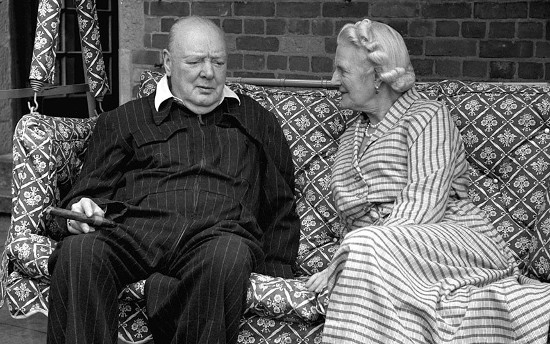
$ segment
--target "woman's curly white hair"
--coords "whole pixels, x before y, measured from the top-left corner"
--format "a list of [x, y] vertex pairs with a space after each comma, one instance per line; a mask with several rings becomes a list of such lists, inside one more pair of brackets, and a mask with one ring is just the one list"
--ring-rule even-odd
[[346, 24], [341, 30], [337, 39], [338, 45], [344, 41], [349, 42], [366, 51], [367, 59], [372, 63], [379, 78], [397, 92], [404, 92], [413, 87], [415, 80], [415, 75], [414, 70], [411, 64], [407, 48], [401, 35], [391, 27], [385, 24], [367, 19], [351, 24]]

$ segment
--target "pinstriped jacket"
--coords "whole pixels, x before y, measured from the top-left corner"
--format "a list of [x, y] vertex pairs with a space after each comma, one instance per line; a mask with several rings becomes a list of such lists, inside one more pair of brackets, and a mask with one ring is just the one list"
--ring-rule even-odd
[[[189, 111], [169, 100], [159, 112], [154, 107], [154, 93], [150, 96], [129, 102], [112, 111], [99, 117], [91, 139], [81, 174], [68, 194], [62, 202], [62, 206], [68, 208], [82, 197], [90, 197], [106, 211], [106, 215], [128, 229], [145, 227], [151, 231], [165, 223], [171, 224], [174, 233], [179, 233], [184, 227], [180, 221], [188, 221], [181, 214], [186, 210], [185, 192], [171, 192], [175, 190], [187, 190], [199, 180], [202, 189], [229, 197], [234, 202], [241, 202], [253, 219], [242, 219], [252, 223], [240, 235], [253, 238], [255, 251], [264, 251], [257, 256], [265, 256], [264, 262], [258, 262], [256, 272], [289, 278], [294, 276], [292, 269], [297, 254], [300, 225], [295, 209], [294, 190], [294, 170], [290, 150], [275, 116], [249, 97], [241, 95], [239, 104], [235, 100], [227, 99], [210, 114], [203, 116], [207, 126], [223, 128], [217, 131], [225, 135], [203, 149], [192, 141], [202, 138], [200, 134], [195, 135], [193, 130], [197, 131], [196, 116], [184, 115]], [[235, 140], [251, 141], [256, 153], [243, 156], [241, 160], [231, 158], [240, 154], [240, 146], [230, 144], [230, 140], [217, 143], [228, 135], [233, 135]], [[245, 169], [251, 185], [245, 191], [235, 186], [245, 175], [231, 175]], [[167, 207], [153, 208], [141, 205], [154, 198], [151, 202], [163, 197]], [[215, 147], [218, 154], [215, 158], [210, 156]], [[196, 154], [209, 154], [202, 157]], [[59, 221], [62, 226], [66, 221]]]

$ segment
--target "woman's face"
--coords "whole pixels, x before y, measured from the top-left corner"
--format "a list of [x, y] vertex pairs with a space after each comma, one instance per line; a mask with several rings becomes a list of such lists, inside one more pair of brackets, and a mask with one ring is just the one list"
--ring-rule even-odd
[[365, 52], [349, 43], [344, 43], [338, 44], [335, 57], [335, 70], [332, 78], [332, 82], [340, 85], [339, 90], [342, 94], [342, 98], [340, 104], [342, 108], [360, 111], [368, 111], [370, 102], [374, 99], [375, 93], [375, 75], [374, 68], [371, 63], [367, 60]]

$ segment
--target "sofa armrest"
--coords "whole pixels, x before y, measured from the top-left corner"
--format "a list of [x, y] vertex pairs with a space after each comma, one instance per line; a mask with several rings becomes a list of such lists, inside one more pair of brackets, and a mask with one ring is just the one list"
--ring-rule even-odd
[[32, 278], [38, 278], [49, 277], [48, 266], [48, 260], [55, 247], [56, 243], [54, 240], [37, 234], [31, 234], [28, 236], [18, 237], [8, 245], [5, 248], [6, 254], [9, 261], [13, 262], [14, 270], [27, 277]]
[[[45, 266], [47, 251], [51, 252], [54, 242], [64, 235], [50, 216], [43, 212], [48, 205], [57, 205], [63, 194], [68, 191], [80, 170], [88, 141], [97, 118], [76, 119], [72, 118], [50, 117], [36, 114], [23, 116], [16, 126], [13, 138], [12, 205], [12, 213], [10, 226], [0, 264], [0, 300], [4, 299], [8, 276], [14, 268], [31, 278], [48, 275]], [[48, 242], [49, 248], [38, 245], [39, 241]], [[33, 247], [29, 254], [24, 252]]]
[[249, 313], [290, 322], [304, 322], [311, 323], [322, 321], [326, 313], [326, 308], [328, 305], [328, 291], [326, 288], [319, 294], [307, 290], [305, 283], [309, 277], [290, 279], [268, 276], [256, 273], [252, 273], [250, 279], [250, 284], [247, 293], [247, 300], [245, 313]]
[[63, 234], [56, 232], [57, 227], [50, 228], [51, 216], [44, 216], [43, 210], [50, 205], [56, 205], [61, 197], [70, 187], [79, 173], [87, 145], [87, 141], [95, 124], [96, 118], [78, 119], [69, 118], [49, 117], [41, 115], [26, 115], [18, 122], [13, 139], [12, 220], [8, 236], [8, 240], [21, 236], [27, 236], [32, 233], [57, 238]]

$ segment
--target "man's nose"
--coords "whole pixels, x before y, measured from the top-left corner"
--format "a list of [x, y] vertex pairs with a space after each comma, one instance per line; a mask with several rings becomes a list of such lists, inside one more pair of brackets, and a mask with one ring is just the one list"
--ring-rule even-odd
[[204, 62], [202, 67], [201, 76], [205, 78], [210, 79], [213, 77], [214, 73], [212, 62], [211, 62], [207, 60], [207, 61]]

